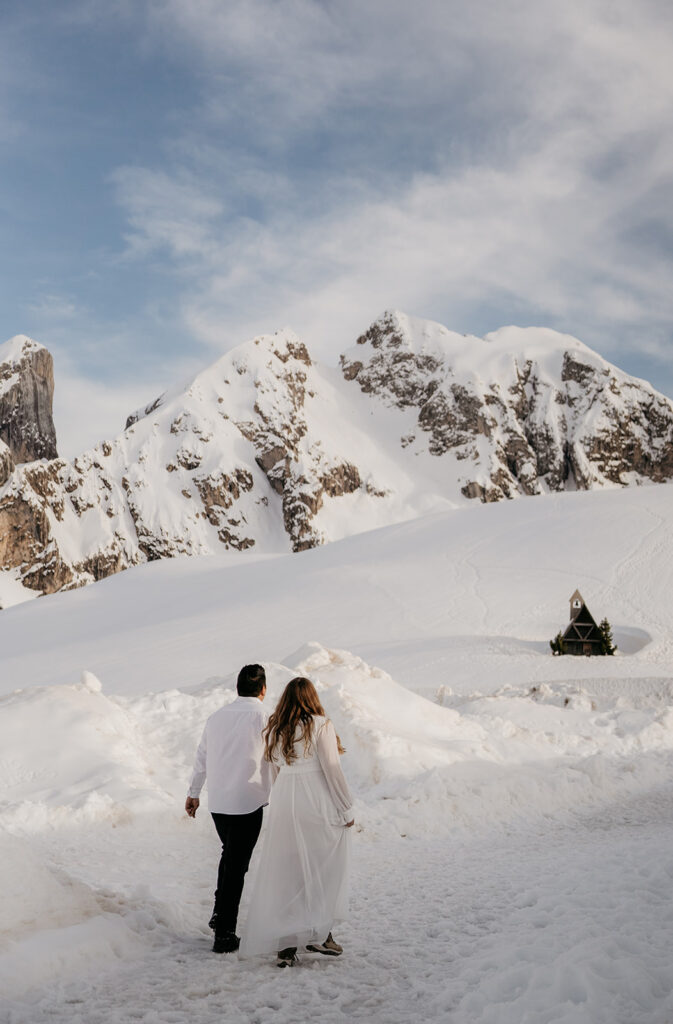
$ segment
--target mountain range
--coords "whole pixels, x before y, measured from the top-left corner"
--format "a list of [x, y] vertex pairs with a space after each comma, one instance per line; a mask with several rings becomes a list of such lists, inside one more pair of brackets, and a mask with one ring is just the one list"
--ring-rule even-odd
[[145, 561], [181, 555], [297, 552], [349, 535], [473, 501], [487, 502], [546, 493], [667, 481], [673, 477], [673, 403], [645, 382], [627, 375], [578, 340], [548, 329], [507, 327], [480, 338], [454, 333], [437, 323], [387, 311], [340, 357], [338, 369], [316, 364], [304, 342], [289, 330], [257, 337], [228, 352], [184, 387], [160, 395], [129, 416], [121, 433], [69, 461], [58, 457], [52, 416], [53, 364], [47, 349], [21, 335], [0, 346], [0, 605], [79, 586]]

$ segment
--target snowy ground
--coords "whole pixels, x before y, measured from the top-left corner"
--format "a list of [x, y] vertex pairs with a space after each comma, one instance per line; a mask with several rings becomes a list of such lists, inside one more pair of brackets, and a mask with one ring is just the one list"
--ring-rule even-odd
[[[673, 1022], [673, 643], [673, 603], [669, 600], [673, 555], [673, 488], [653, 488], [539, 499], [434, 516], [302, 555], [253, 562], [243, 570], [214, 560], [146, 566], [89, 589], [16, 607], [0, 614], [0, 778], [0, 1020], [3, 1024], [181, 1022], [444, 1021], [461, 1024], [666, 1024]], [[281, 972], [266, 958], [246, 962], [210, 954], [209, 914], [218, 853], [215, 833], [205, 813], [190, 822], [181, 811], [194, 750], [205, 716], [234, 695], [231, 686], [238, 664], [256, 658], [268, 665], [270, 704], [297, 670], [313, 677], [347, 747], [343, 765], [357, 795], [352, 917], [338, 932], [346, 954], [328, 962], [308, 953], [296, 970]], [[595, 614], [611, 618], [621, 650], [613, 659], [552, 659], [546, 642], [567, 620], [567, 599], [578, 586]]]
[[[82, 934], [78, 974], [35, 987], [10, 1006], [7, 1020], [93, 1024], [136, 1020], [158, 1022], [267, 1022], [375, 1020], [403, 1024], [421, 1020], [514, 1024], [533, 1022], [668, 1024], [673, 1018], [670, 951], [673, 830], [670, 793], [642, 806], [607, 808], [600, 814], [508, 833], [499, 831], [449, 840], [400, 839], [376, 843], [358, 837], [352, 919], [338, 934], [347, 949], [342, 959], [326, 961], [308, 953], [294, 972], [280, 972], [269, 962], [246, 962], [213, 956], [204, 924], [209, 906], [209, 878], [193, 857], [214, 860], [216, 851], [204, 830], [198, 837], [178, 830], [131, 828], [118, 850], [136, 863], [153, 861], [160, 847], [162, 882], [152, 878], [125, 893], [131, 879], [109, 879], [97, 897], [111, 929], [107, 935]], [[89, 858], [95, 852], [107, 867], [111, 851], [101, 851], [101, 841], [75, 830], [60, 850], [59, 860], [77, 859], [83, 840]], [[49, 934], [32, 955], [59, 959], [59, 949]], [[124, 930], [112, 930], [118, 918]]]

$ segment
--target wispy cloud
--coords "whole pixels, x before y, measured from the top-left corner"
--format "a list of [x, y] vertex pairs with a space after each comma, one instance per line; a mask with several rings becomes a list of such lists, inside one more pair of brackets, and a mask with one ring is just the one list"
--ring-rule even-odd
[[41, 294], [28, 308], [38, 322], [49, 324], [70, 320], [82, 315], [84, 311], [80, 310], [72, 300], [64, 296], [52, 294]]
[[[158, 176], [140, 168], [122, 171], [120, 199], [130, 215], [132, 252], [161, 249], [182, 271], [192, 268], [182, 296], [185, 325], [206, 340], [286, 322], [338, 345], [354, 324], [392, 303], [467, 329], [483, 308], [555, 322], [615, 351], [632, 343], [632, 329], [653, 330], [657, 350], [669, 345], [661, 327], [673, 314], [669, 282], [673, 232], [673, 146], [668, 128], [673, 116], [673, 51], [670, 16], [660, 4], [609, 4], [600, 0], [560, 5], [543, 2], [456, 4], [318, 4], [305, 0], [220, 4], [205, 0], [186, 5], [168, 0], [154, 11], [163, 40], [179, 38], [204, 62], [202, 131], [217, 113], [271, 128], [271, 150], [282, 149], [275, 172], [268, 152], [257, 155], [247, 135], [241, 165], [236, 164], [236, 141], [231, 142], [222, 179], [212, 173], [222, 149], [213, 143], [192, 161], [187, 144], [174, 146], [175, 168]], [[301, 154], [325, 119], [343, 117], [346, 127], [330, 126], [355, 148], [353, 166], [342, 152], [332, 165], [313, 154], [300, 169], [290, 160], [293, 144]], [[241, 68], [255, 69], [242, 88], [231, 83]], [[366, 168], [367, 134], [377, 163]], [[414, 143], [424, 149], [411, 160], [404, 147]]]
[[209, 193], [207, 188], [184, 171], [174, 178], [163, 172], [142, 168], [120, 167], [111, 176], [120, 204], [125, 208], [131, 230], [126, 235], [129, 256], [144, 256], [158, 249], [164, 250], [177, 259], [197, 256], [201, 262], [213, 257], [210, 226], [222, 216], [223, 203]]
[[[645, 373], [673, 393], [670, 353], [672, 313], [673, 187], [673, 10], [661, 0], [511, 0], [417, 0], [226, 0], [66, 0], [62, 5], [24, 5], [11, 33], [0, 38], [0, 85], [7, 83], [5, 131], [25, 131], [32, 67], [41, 78], [42, 121], [31, 126], [29, 156], [14, 138], [15, 188], [4, 203], [23, 198], [12, 220], [22, 307], [45, 341], [73, 360], [66, 370], [76, 389], [78, 373], [120, 382], [121, 421], [142, 364], [141, 402], [155, 390], [208, 358], [207, 345], [219, 351], [253, 334], [290, 324], [322, 358], [333, 359], [386, 307], [396, 306], [467, 332], [483, 333], [509, 322], [548, 324], [577, 335], [632, 371]], [[85, 64], [76, 57], [95, 53], [105, 74], [100, 96]], [[40, 225], [49, 230], [42, 260]], [[90, 215], [93, 231], [77, 231]]]

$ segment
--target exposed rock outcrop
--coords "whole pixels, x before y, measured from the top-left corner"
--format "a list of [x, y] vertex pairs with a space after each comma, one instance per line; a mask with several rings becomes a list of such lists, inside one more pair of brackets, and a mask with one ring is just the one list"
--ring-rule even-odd
[[[308, 405], [316, 400], [319, 384], [311, 380], [312, 363], [306, 347], [293, 337], [274, 344], [267, 367], [272, 373], [255, 375], [253, 383], [256, 393], [252, 419], [235, 419], [237, 427], [255, 449], [255, 461], [265, 475], [273, 491], [281, 497], [283, 522], [295, 552], [316, 546], [328, 539], [315, 523], [315, 517], [322, 507], [326, 496], [333, 498], [357, 491], [363, 485], [357, 469], [347, 462], [326, 452], [322, 438], [310, 430]], [[245, 359], [235, 363], [236, 372], [241, 376], [249, 374]]]
[[0, 488], [6, 483], [14, 469], [14, 462], [9, 449], [5, 442], [0, 440]]
[[39, 459], [52, 459], [57, 457], [56, 436], [52, 415], [54, 386], [53, 363], [51, 355], [44, 347], [24, 336], [17, 336], [0, 347], [0, 440], [5, 442], [15, 463], [24, 463]]
[[357, 340], [357, 349], [340, 359], [345, 379], [358, 383], [364, 394], [375, 395], [401, 410], [414, 410], [416, 428], [399, 439], [404, 447], [416, 441], [416, 452], [424, 448], [433, 456], [452, 455], [467, 466], [458, 472], [463, 496], [488, 501], [573, 488], [628, 484], [639, 478], [659, 482], [673, 478], [673, 403], [644, 383], [628, 377], [577, 340], [545, 330], [507, 328], [481, 339], [457, 335], [436, 324], [412, 320], [402, 314], [387, 313]]

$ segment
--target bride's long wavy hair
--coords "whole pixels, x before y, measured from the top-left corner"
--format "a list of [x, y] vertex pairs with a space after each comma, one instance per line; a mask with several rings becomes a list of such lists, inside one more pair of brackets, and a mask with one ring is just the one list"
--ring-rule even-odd
[[[271, 761], [279, 748], [283, 760], [290, 765], [297, 757], [294, 748], [296, 742], [303, 741], [305, 753], [310, 748], [312, 720], [316, 716], [326, 716], [313, 682], [304, 677], [295, 677], [287, 685], [264, 730], [265, 752], [266, 760]], [[340, 754], [345, 752], [337, 735], [337, 743]]]

